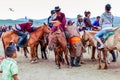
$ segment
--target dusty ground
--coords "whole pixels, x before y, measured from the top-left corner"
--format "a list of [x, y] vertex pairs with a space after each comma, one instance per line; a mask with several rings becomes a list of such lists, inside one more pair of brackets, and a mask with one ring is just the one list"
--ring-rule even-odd
[[[74, 67], [75, 68], [67, 68], [67, 66], [63, 65], [61, 69], [58, 69], [55, 64], [54, 61], [54, 54], [52, 52], [48, 53], [48, 60], [42, 60], [40, 56], [40, 52], [39, 50], [39, 55], [40, 59], [38, 63], [34, 64], [32, 64], [29, 62], [29, 58], [25, 58], [23, 54], [24, 53], [19, 52], [18, 54], [18, 58], [16, 59], [18, 63], [19, 71], [19, 80], [120, 80], [120, 55], [118, 58], [116, 63], [112, 63], [109, 65], [109, 69], [107, 70], [101, 69], [103, 70], [98, 70], [97, 67], [98, 66], [97, 61], [93, 62], [90, 59], [91, 54], [86, 53], [85, 55], [84, 53], [84, 58], [85, 64], [82, 64], [82, 66], [78, 68]], [[0, 55], [4, 54], [3, 53], [2, 45], [0, 42]], [[1, 80], [1, 73], [0, 75], [0, 80]]]

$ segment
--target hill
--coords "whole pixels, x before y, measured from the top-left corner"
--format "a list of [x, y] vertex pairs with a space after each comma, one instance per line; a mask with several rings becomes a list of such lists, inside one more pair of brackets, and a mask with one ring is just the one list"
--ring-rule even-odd
[[[10, 25], [15, 26], [13, 25], [21, 23], [24, 22], [28, 21], [24, 18], [20, 18], [20, 19], [13, 20], [9, 19], [5, 20], [0, 20], [0, 26], [6, 25]], [[47, 23], [47, 18], [43, 18], [45, 19], [33, 19], [34, 21], [34, 26], [38, 26], [43, 24], [44, 22]], [[114, 26], [119, 26], [120, 24], [120, 17], [115, 16], [114, 19]], [[69, 20], [71, 20], [75, 22], [78, 20], [75, 18], [67, 18], [67, 22]], [[92, 24], [93, 22], [96, 18], [94, 17], [92, 18], [91, 19]]]

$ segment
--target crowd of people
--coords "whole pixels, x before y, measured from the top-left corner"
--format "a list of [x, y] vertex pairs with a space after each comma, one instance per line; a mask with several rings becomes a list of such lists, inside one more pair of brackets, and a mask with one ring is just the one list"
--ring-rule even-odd
[[[103, 43], [100, 39], [100, 37], [104, 35], [106, 33], [110, 31], [112, 31], [113, 23], [113, 16], [111, 12], [110, 13], [111, 7], [111, 6], [112, 5], [109, 4], [105, 5], [105, 11], [100, 18], [100, 16], [97, 16], [95, 21], [92, 24], [90, 18], [91, 12], [89, 11], [85, 11], [84, 14], [85, 17], [83, 19], [83, 16], [79, 14], [77, 16], [77, 21], [75, 25], [75, 26], [77, 27], [73, 27], [70, 25], [74, 25], [74, 24], [75, 23], [70, 20], [67, 22], [66, 18], [65, 13], [61, 12], [61, 8], [58, 6], [55, 7], [54, 10], [51, 10], [51, 14], [48, 19], [48, 24], [52, 31], [52, 33], [53, 33], [59, 29], [62, 32], [64, 32], [67, 43], [68, 49], [69, 47], [70, 55], [70, 63], [72, 67], [78, 67], [81, 65], [79, 64], [82, 53], [79, 51], [83, 48], [81, 43], [80, 36], [79, 32], [83, 30], [99, 30], [99, 32], [94, 36], [95, 40], [96, 40], [95, 45], [97, 45], [96, 42], [99, 42], [101, 44], [100, 47], [97, 48], [101, 49], [104, 48], [104, 44]], [[3, 73], [2, 79], [5, 80], [18, 80], [17, 76], [18, 72], [17, 66], [15, 61], [13, 59], [17, 57], [15, 56], [14, 55], [15, 52], [14, 47], [8, 47], [6, 48], [6, 52], [7, 58], [6, 59], [0, 58], [2, 60], [3, 60], [0, 65], [0, 71], [4, 72]], [[30, 32], [35, 31], [36, 28], [32, 26], [33, 24], [33, 20], [29, 20], [28, 22], [20, 24], [15, 25], [16, 30], [21, 32], [22, 35], [18, 35], [21, 36], [26, 36], [25, 33], [26, 32]], [[9, 74], [11, 77], [12, 78], [8, 79], [5, 78], [9, 76], [6, 76], [5, 72], [9, 73]], [[72, 41], [73, 39], [78, 40], [75, 43], [69, 42], [69, 40]], [[18, 46], [20, 46], [20, 44], [19, 43], [25, 38], [21, 37], [23, 38], [19, 39]], [[1, 26], [0, 29], [1, 30], [7, 29], [6, 28], [5, 26], [3, 29], [1, 29]], [[8, 65], [10, 66], [6, 66], [6, 63], [10, 64]], [[7, 67], [7, 69], [3, 68], [6, 67]], [[73, 51], [70, 50], [74, 49], [73, 50]], [[113, 60], [116, 61], [116, 59]], [[74, 62], [75, 59], [75, 64]], [[10, 27], [9, 29], [11, 29]]]

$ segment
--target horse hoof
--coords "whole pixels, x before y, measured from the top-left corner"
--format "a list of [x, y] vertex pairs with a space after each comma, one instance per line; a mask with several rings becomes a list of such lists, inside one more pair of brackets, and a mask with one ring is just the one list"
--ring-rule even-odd
[[96, 59], [95, 58], [91, 58], [92, 61], [96, 61]]
[[105, 65], [104, 69], [108, 69], [107, 65], [106, 67]]
[[101, 66], [99, 66], [98, 70], [102, 69], [101, 68]]
[[35, 60], [34, 63], [38, 63], [38, 60]]
[[31, 61], [31, 64], [35, 63], [33, 62], [35, 61]]

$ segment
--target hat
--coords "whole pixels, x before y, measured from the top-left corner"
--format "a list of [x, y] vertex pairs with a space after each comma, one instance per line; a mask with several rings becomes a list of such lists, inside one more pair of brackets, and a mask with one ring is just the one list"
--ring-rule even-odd
[[5, 52], [7, 56], [11, 56], [12, 54], [16, 52], [15, 44], [13, 43], [11, 43], [5, 50]]
[[60, 6], [56, 6], [55, 9], [55, 11], [60, 11], [62, 9], [58, 7]]
[[31, 19], [27, 20], [30, 22], [33, 22], [33, 20]]
[[106, 4], [105, 7], [105, 9], [110, 10], [111, 9], [111, 5], [110, 4]]
[[77, 17], [78, 18], [82, 18], [82, 15], [78, 14]]
[[55, 10], [51, 10], [51, 14], [54, 14], [55, 12]]

